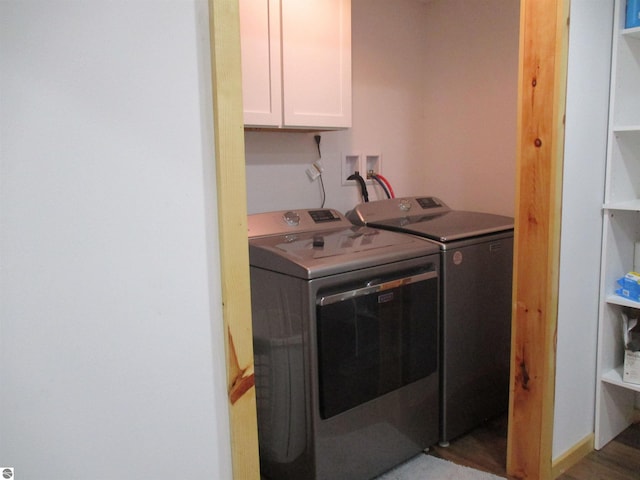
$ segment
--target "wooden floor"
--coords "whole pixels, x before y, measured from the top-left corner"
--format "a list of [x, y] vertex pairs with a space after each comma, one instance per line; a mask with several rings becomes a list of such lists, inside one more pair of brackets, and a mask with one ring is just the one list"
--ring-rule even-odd
[[[430, 454], [453, 462], [495, 474], [506, 478], [507, 417], [505, 416], [488, 422], [470, 433], [451, 442], [448, 448], [437, 447], [431, 448]], [[560, 476], [559, 480], [640, 480], [640, 424], [634, 424], [601, 450], [592, 452], [579, 463]]]

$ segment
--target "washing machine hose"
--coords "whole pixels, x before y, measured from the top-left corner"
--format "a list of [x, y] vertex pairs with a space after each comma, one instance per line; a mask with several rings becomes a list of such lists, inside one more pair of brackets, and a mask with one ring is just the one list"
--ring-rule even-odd
[[356, 172], [348, 177], [347, 180], [355, 180], [359, 183], [361, 191], [361, 194], [365, 203], [369, 201], [367, 188], [366, 185], [365, 181], [358, 171], [356, 171]]

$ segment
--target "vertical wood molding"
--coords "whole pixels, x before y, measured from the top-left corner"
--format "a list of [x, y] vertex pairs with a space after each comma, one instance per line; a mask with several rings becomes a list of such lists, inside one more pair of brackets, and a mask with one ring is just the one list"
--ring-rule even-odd
[[228, 333], [225, 339], [233, 473], [234, 480], [259, 480], [258, 448], [250, 299], [249, 264], [247, 241], [247, 218], [243, 114], [238, 0], [209, 0], [209, 13], [215, 149], [222, 294], [224, 331]]
[[558, 290], [562, 176], [568, 42], [569, 0], [521, 0], [518, 108], [517, 168], [513, 303], [512, 344], [507, 470], [510, 476], [521, 479], [550, 479], [552, 475], [552, 454]]

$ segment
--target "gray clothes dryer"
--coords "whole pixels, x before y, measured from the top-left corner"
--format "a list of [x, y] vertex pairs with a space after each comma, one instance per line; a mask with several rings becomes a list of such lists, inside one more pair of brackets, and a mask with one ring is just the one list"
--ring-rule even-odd
[[438, 344], [439, 292], [439, 258], [437, 246], [422, 239], [375, 228], [352, 225], [342, 214], [330, 209], [262, 213], [249, 216], [249, 247], [256, 390], [261, 473], [263, 477], [276, 480], [369, 480], [438, 442], [439, 394]]
[[508, 411], [512, 298], [513, 240], [513, 219], [505, 216], [476, 212], [452, 210], [437, 197], [408, 197], [364, 203], [359, 205], [346, 215], [353, 223], [400, 232], [424, 238], [439, 245], [441, 258], [441, 305], [440, 336], [441, 384], [440, 444], [446, 446], [449, 441], [467, 432], [486, 420]]

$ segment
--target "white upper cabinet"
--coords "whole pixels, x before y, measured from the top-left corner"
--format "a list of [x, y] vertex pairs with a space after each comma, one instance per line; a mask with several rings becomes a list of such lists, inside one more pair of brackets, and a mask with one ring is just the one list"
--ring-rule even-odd
[[351, 127], [351, 0], [240, 0], [244, 120], [245, 126], [251, 127], [315, 129], [333, 129]]

